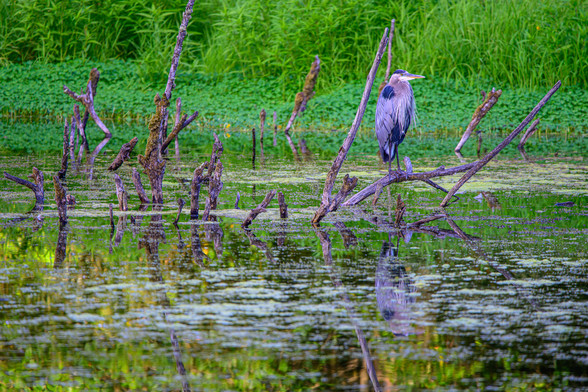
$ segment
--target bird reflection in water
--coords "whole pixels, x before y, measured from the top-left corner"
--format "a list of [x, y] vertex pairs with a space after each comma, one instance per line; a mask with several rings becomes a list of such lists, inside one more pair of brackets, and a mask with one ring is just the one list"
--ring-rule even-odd
[[408, 275], [404, 266], [398, 259], [399, 237], [394, 245], [389, 234], [389, 241], [383, 241], [375, 278], [377, 304], [381, 314], [389, 326], [391, 331], [397, 336], [407, 336], [419, 333], [411, 324], [415, 317], [415, 307], [417, 295], [416, 288], [413, 282]]

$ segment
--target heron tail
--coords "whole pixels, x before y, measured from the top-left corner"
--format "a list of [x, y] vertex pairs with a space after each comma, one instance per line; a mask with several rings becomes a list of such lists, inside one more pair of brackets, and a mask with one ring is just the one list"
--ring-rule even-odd
[[380, 154], [384, 163], [394, 160], [395, 156], [395, 149], [393, 144], [391, 150], [388, 144], [384, 145], [386, 146], [380, 146]]

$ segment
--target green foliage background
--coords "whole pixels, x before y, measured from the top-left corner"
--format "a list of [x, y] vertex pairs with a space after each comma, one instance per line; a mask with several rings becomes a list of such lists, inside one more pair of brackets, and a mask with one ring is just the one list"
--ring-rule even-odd
[[[553, 85], [559, 78], [567, 85], [588, 86], [588, 3], [581, 0], [543, 2], [535, 0], [437, 0], [386, 1], [376, 0], [307, 0], [303, 1], [204, 0], [196, 2], [181, 65], [192, 72], [219, 73], [237, 73], [247, 76], [278, 77], [283, 86], [299, 86], [313, 56], [321, 56], [323, 69], [318, 88], [334, 88], [347, 81], [363, 79], [372, 61], [375, 48], [391, 18], [396, 18], [393, 68], [404, 68], [413, 72], [474, 83], [481, 78], [521, 87], [543, 87]], [[139, 63], [139, 74], [144, 81], [157, 80], [166, 70], [185, 2], [181, 0], [142, 1], [138, 0], [104, 0], [97, 2], [82, 0], [0, 0], [0, 62], [6, 63], [30, 61], [49, 63], [75, 58], [103, 61], [110, 59], [133, 59]]]

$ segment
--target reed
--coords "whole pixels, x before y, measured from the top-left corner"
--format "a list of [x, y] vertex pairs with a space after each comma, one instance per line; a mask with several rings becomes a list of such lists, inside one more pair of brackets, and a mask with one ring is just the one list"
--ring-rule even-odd
[[[185, 71], [212, 73], [237, 73], [250, 77], [279, 77], [283, 88], [299, 88], [309, 60], [316, 54], [320, 56], [323, 68], [317, 90], [332, 90], [351, 80], [364, 79], [382, 30], [393, 16], [396, 20], [393, 67], [471, 85], [483, 80], [494, 80], [497, 84], [531, 88], [550, 86], [560, 78], [565, 84], [588, 88], [588, 3], [581, 0], [556, 0], [547, 2], [535, 0], [404, 0], [392, 2], [377, 0], [202, 0], [196, 7], [181, 65]], [[139, 65], [139, 73], [143, 80], [156, 80], [167, 67], [166, 61], [173, 44], [184, 4], [183, 0], [142, 1], [138, 0], [105, 0], [98, 3], [81, 0], [0, 0], [0, 62], [7, 63], [33, 60], [48, 63], [74, 58], [95, 60], [118, 59], [134, 59]]]

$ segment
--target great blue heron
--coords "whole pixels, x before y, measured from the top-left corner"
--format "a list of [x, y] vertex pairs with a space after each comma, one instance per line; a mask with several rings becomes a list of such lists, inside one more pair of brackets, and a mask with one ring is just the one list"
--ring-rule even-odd
[[411, 74], [403, 70], [396, 70], [391, 76], [389, 81], [383, 89], [378, 99], [377, 103], [375, 119], [375, 130], [379, 144], [380, 152], [383, 162], [388, 162], [389, 175], [391, 176], [391, 163], [395, 156], [397, 159], [398, 171], [400, 171], [398, 152], [398, 146], [404, 139], [406, 132], [411, 124], [415, 122], [416, 108], [412, 87], [408, 81], [412, 79], [421, 78], [425, 76]]

